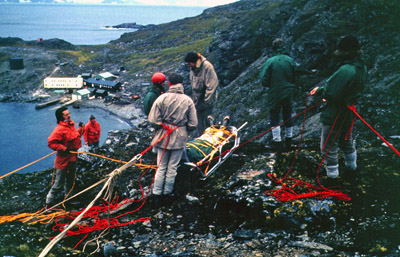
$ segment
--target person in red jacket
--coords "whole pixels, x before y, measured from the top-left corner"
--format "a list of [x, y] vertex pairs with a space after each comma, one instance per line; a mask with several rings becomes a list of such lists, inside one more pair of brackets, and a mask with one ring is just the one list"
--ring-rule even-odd
[[46, 206], [52, 206], [56, 201], [58, 196], [64, 187], [65, 196], [69, 194], [72, 190], [75, 177], [77, 155], [70, 151], [76, 151], [82, 146], [81, 137], [84, 132], [84, 124], [80, 121], [78, 130], [75, 127], [75, 123], [71, 119], [70, 113], [66, 107], [62, 107], [56, 110], [55, 114], [58, 124], [48, 138], [48, 147], [57, 152], [55, 162], [55, 167], [56, 169], [54, 182], [46, 198]]
[[92, 148], [96, 148], [99, 147], [99, 142], [101, 134], [101, 129], [100, 125], [96, 120], [96, 118], [92, 115], [91, 114], [89, 122], [85, 125], [84, 139], [86, 143], [85, 144]]

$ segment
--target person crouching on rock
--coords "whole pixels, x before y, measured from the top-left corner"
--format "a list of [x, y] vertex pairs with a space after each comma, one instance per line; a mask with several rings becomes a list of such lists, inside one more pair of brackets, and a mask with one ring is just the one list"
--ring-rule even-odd
[[[154, 198], [155, 205], [159, 204], [166, 198], [171, 198], [177, 172], [178, 166], [188, 139], [188, 130], [195, 130], [198, 123], [195, 106], [191, 98], [184, 94], [184, 89], [182, 84], [183, 78], [178, 74], [172, 72], [169, 76], [170, 89], [156, 99], [150, 111], [148, 118], [149, 122], [157, 128], [155, 135], [152, 141], [157, 153], [157, 158], [158, 168], [156, 172], [154, 183], [152, 191]], [[168, 131], [170, 134], [157, 143]]]
[[75, 177], [77, 155], [70, 151], [76, 151], [82, 146], [81, 137], [84, 132], [84, 124], [80, 121], [78, 130], [75, 127], [75, 123], [71, 119], [71, 117], [67, 107], [62, 107], [56, 110], [55, 114], [57, 121], [57, 125], [51, 134], [48, 139], [48, 147], [57, 152], [55, 162], [55, 167], [56, 169], [54, 182], [46, 198], [46, 208], [54, 205], [59, 198], [57, 198], [64, 187], [64, 196], [67, 196], [72, 191]]

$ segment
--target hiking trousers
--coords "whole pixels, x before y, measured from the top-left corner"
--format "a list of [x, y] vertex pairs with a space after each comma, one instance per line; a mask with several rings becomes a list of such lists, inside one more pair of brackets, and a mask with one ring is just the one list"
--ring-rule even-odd
[[285, 123], [283, 125], [286, 127], [292, 127], [293, 125], [293, 119], [289, 119], [292, 117], [292, 112], [293, 106], [292, 102], [290, 98], [285, 98], [287, 99], [282, 100], [278, 105], [270, 109], [270, 123], [271, 127], [274, 127], [280, 124], [280, 115], [282, 112], [282, 118]]
[[196, 113], [198, 121], [197, 130], [197, 135], [196, 133], [192, 139], [193, 139], [202, 135], [206, 128], [209, 126], [207, 117], [212, 114], [213, 109], [212, 107], [201, 110], [197, 110], [196, 108]]
[[46, 205], [50, 205], [54, 204], [56, 200], [60, 199], [60, 194], [64, 189], [64, 197], [68, 195], [73, 188], [75, 178], [76, 170], [76, 162], [69, 162], [65, 169], [56, 169], [54, 182], [50, 190], [47, 195], [46, 200]]
[[153, 194], [158, 195], [167, 195], [172, 193], [179, 164], [180, 160], [181, 160], [184, 149], [170, 150], [165, 149], [157, 147], [157, 159], [158, 167], [156, 171], [155, 179], [153, 187]]
[[[328, 125], [322, 125], [321, 139], [320, 146], [323, 159], [326, 155], [324, 162], [327, 166], [331, 166], [338, 165], [338, 147], [346, 154], [353, 154], [356, 150], [353, 139], [352, 138], [352, 134], [346, 141], [346, 135], [349, 129], [342, 129], [339, 132], [335, 129], [333, 129], [330, 135], [328, 134], [330, 133], [332, 126]], [[326, 144], [327, 138], [328, 142]]]

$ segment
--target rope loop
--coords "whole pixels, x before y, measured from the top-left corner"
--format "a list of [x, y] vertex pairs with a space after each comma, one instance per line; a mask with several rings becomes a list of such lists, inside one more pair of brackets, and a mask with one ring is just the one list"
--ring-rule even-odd
[[161, 123], [161, 125], [166, 131], [167, 129], [167, 134], [173, 133], [172, 132], [174, 129], [171, 128], [163, 123]]

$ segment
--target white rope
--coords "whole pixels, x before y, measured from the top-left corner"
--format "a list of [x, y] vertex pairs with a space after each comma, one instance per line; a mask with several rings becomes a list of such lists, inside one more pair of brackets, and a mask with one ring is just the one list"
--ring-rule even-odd
[[71, 222], [68, 227], [59, 234], [51, 241], [48, 244], [42, 251], [38, 257], [45, 257], [48, 253], [54, 246], [57, 242], [61, 240], [61, 239], [71, 228], [77, 224], [86, 213], [102, 195], [104, 190], [109, 188], [113, 178], [121, 173], [126, 169], [133, 165], [137, 160], [141, 158], [141, 154], [137, 154], [139, 155], [134, 156], [130, 161], [119, 168], [116, 169], [108, 175], [108, 179], [101, 190], [88, 206], [86, 207], [84, 211]]

